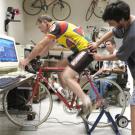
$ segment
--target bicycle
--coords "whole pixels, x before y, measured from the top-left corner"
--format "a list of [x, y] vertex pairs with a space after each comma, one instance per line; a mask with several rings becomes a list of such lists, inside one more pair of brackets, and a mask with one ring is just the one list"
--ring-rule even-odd
[[85, 18], [86, 21], [90, 21], [88, 20], [92, 17], [93, 13], [97, 18], [102, 18], [103, 13], [105, 8], [110, 2], [109, 1], [111, 0], [92, 0], [92, 3], [91, 1], [90, 5], [87, 10]]
[[[32, 92], [30, 96], [26, 101], [26, 104], [32, 106], [26, 111], [19, 110], [13, 111], [8, 109], [7, 98], [9, 91], [8, 91], [4, 94], [3, 103], [3, 107], [7, 116], [9, 119], [11, 121], [16, 125], [20, 127], [37, 127], [47, 120], [52, 110], [53, 105], [52, 92], [64, 103], [69, 112], [73, 110], [80, 110], [81, 106], [80, 105], [80, 100], [73, 94], [71, 98], [69, 98], [69, 96], [64, 95], [62, 91], [59, 91], [59, 89], [56, 89], [52, 84], [52, 82], [48, 76], [46, 78], [45, 74], [49, 72], [60, 72], [64, 70], [64, 68], [58, 67], [44, 67], [42, 64], [39, 69], [35, 79], [34, 78], [34, 83], [33, 88], [31, 92]], [[120, 86], [115, 83], [115, 82], [108, 80], [99, 78], [98, 81], [106, 80], [107, 81], [111, 84], [112, 84], [114, 88], [118, 90], [118, 93], [122, 95], [124, 104], [121, 108], [117, 104], [117, 110], [116, 114], [115, 111], [110, 107], [112, 112], [113, 111], [114, 111], [113, 114], [115, 115], [119, 114], [119, 116], [122, 116], [125, 110], [126, 106], [126, 102], [124, 93]], [[86, 77], [88, 81], [82, 85], [83, 90], [88, 92], [88, 91], [93, 89], [93, 90], [96, 94], [96, 100], [98, 101], [102, 101], [102, 98], [98, 92], [91, 79], [90, 76], [89, 72], [86, 70], [83, 76], [87, 76]], [[36, 103], [33, 103], [32, 101], [35, 95], [38, 95], [40, 100]], [[108, 122], [104, 123], [104, 125], [105, 126], [111, 125], [109, 124], [111, 123]], [[103, 127], [101, 123], [101, 126], [99, 123], [98, 127]], [[40, 96], [44, 96], [42, 97], [40, 99]], [[84, 78], [81, 79], [84, 80]]]
[[47, 12], [50, 6], [52, 6], [52, 11], [51, 9], [52, 15], [55, 19], [60, 21], [65, 20], [69, 17], [71, 13], [71, 9], [70, 5], [66, 2], [62, 0], [53, 0], [49, 3], [47, 5], [47, 0], [23, 0], [23, 9], [26, 14], [34, 16], [32, 15], [36, 15], [39, 14], [42, 10], [46, 12]]

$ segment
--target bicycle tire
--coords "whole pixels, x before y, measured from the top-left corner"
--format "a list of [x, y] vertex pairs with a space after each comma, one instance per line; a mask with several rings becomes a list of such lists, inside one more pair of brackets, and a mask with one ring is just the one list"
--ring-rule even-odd
[[[107, 109], [110, 113], [112, 116], [114, 120], [116, 116], [117, 115], [122, 116], [124, 114], [126, 107], [126, 100], [125, 98], [124, 103], [122, 107], [120, 107], [117, 105], [115, 105], [115, 108], [114, 107], [113, 105], [109, 105], [107, 108]], [[87, 118], [83, 118], [89, 125], [93, 126], [95, 119], [98, 117], [101, 110], [99, 109], [95, 109], [97, 110], [93, 110], [92, 113], [87, 117], [89, 118], [85, 117]], [[125, 97], [124, 93], [121, 87], [115, 82], [111, 80], [109, 80], [105, 78], [101, 78], [94, 80], [97, 81], [105, 81], [111, 84], [112, 84], [113, 88], [117, 88], [118, 91], [123, 94], [123, 97]], [[102, 117], [101, 119], [97, 126], [98, 127], [100, 128], [105, 127], [111, 126], [111, 123], [108, 122], [108, 118], [107, 120], [105, 116], [102, 120]], [[90, 88], [90, 84], [91, 83], [87, 82], [83, 85], [82, 89], [83, 87], [83, 90], [87, 90], [88, 88], [88, 91], [91, 87]], [[113, 111], [115, 110], [113, 109], [117, 109], [118, 110]], [[112, 106], [113, 108], [111, 108]], [[94, 117], [93, 115], [94, 113]], [[111, 113], [112, 112], [114, 113]], [[96, 114], [98, 115], [95, 115]]]
[[27, 14], [32, 16], [36, 15], [40, 13], [42, 9], [42, 4], [41, 0], [37, 0], [36, 3], [36, 7], [33, 7], [32, 5], [34, 1], [35, 3], [35, 0], [23, 0], [23, 11]]
[[92, 15], [94, 12], [94, 6], [92, 2], [87, 10], [85, 18], [86, 21], [89, 21], [92, 16]]
[[[44, 92], [45, 94], [45, 98], [40, 100], [38, 101], [40, 102], [34, 103], [32, 101], [31, 106], [32, 107], [28, 110], [22, 111], [24, 110], [13, 109], [15, 110], [11, 109], [12, 110], [8, 109], [7, 98], [7, 96], [9, 92], [8, 90], [4, 95], [3, 104], [4, 110], [9, 120], [16, 125], [20, 127], [37, 127], [47, 120], [47, 119], [49, 116], [52, 110], [53, 102], [52, 97], [49, 91], [46, 86], [42, 83], [39, 83], [39, 88], [38, 86], [39, 90], [45, 91]], [[30, 101], [26, 101], [27, 103]], [[32, 119], [30, 118], [33, 117]], [[35, 115], [35, 119], [34, 117]]]
[[96, 17], [98, 18], [102, 18], [102, 16], [104, 12], [106, 5], [107, 7], [108, 1], [106, 0], [98, 0], [97, 5], [95, 7], [93, 12]]
[[[54, 4], [53, 3], [52, 10], [52, 15], [56, 20], [61, 21], [68, 19], [71, 14], [71, 9], [70, 5], [66, 2], [62, 0], [60, 3], [59, 1]], [[61, 4], [62, 2], [62, 6]]]

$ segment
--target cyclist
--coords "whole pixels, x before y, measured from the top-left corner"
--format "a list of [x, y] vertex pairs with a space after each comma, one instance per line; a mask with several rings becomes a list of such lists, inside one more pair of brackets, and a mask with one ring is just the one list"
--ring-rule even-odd
[[82, 108], [80, 112], [79, 111], [79, 115], [87, 115], [91, 110], [91, 101], [89, 97], [84, 93], [76, 79], [76, 76], [82, 72], [84, 68], [88, 66], [88, 65], [93, 59], [92, 55], [90, 54], [86, 51], [90, 44], [89, 43], [84, 37], [83, 29], [65, 21], [52, 21], [51, 17], [50, 17], [46, 15], [41, 15], [37, 20], [37, 24], [39, 28], [45, 35], [41, 41], [39, 41], [28, 57], [20, 61], [20, 66], [24, 68], [32, 59], [39, 55], [45, 54], [49, 49], [49, 47], [56, 43], [57, 43], [66, 48], [68, 48], [73, 51], [73, 54], [57, 63], [57, 66], [64, 67], [65, 67], [65, 70], [60, 75], [60, 80], [63, 87], [66, 85], [70, 90], [71, 90], [81, 99], [82, 103]]
[[[94, 53], [93, 54], [94, 59], [102, 61], [105, 60], [117, 60], [119, 59], [123, 61], [127, 61], [127, 63], [131, 72], [133, 78], [135, 81], [135, 16], [131, 15], [130, 13], [130, 9], [129, 5], [126, 2], [120, 1], [116, 2], [115, 2], [108, 5], [105, 10], [102, 17], [104, 21], [108, 23], [109, 25], [114, 27], [114, 28], [103, 36], [96, 44], [91, 47], [94, 48], [95, 48], [103, 42], [109, 38], [113, 35], [117, 37], [117, 38], [121, 38], [123, 39], [122, 44], [118, 50], [117, 53], [105, 56], [102, 56], [98, 54]], [[130, 101], [131, 107], [131, 126], [132, 134], [130, 135], [135, 135], [135, 90], [134, 90], [131, 97], [131, 103]]]

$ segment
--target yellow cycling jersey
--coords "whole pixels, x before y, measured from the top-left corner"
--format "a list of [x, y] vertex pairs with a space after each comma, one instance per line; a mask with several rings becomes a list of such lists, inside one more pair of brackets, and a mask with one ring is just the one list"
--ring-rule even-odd
[[48, 36], [52, 37], [56, 39], [57, 43], [66, 48], [68, 48], [75, 52], [79, 52], [86, 49], [91, 44], [85, 39], [83, 31], [81, 27], [78, 27], [70, 23], [63, 21], [59, 21], [61, 22], [54, 22], [51, 27], [50, 29], [50, 33], [49, 31]]

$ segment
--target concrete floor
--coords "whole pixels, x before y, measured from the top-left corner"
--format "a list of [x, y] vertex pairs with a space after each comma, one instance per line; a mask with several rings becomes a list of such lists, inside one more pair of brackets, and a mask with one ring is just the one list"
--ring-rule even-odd
[[[15, 125], [9, 121], [5, 114], [0, 114], [0, 135], [64, 135], [86, 135], [86, 131], [83, 123], [81, 118], [77, 117], [76, 118], [76, 114], [68, 114], [65, 112], [64, 112], [62, 103], [56, 103], [54, 102], [53, 110], [48, 120], [40, 126], [38, 128], [36, 131], [22, 131]], [[109, 133], [109, 135], [115, 135], [115, 134], [110, 126], [106, 128], [95, 128], [95, 129], [92, 133], [92, 135], [104, 135]], [[119, 128], [121, 135], [131, 135], [130, 124], [130, 122], [128, 126], [129, 127], [122, 129], [123, 128]], [[127, 107], [124, 115], [129, 119], [130, 119], [130, 109], [131, 108]]]

